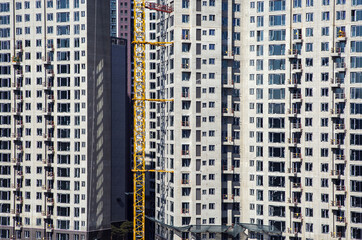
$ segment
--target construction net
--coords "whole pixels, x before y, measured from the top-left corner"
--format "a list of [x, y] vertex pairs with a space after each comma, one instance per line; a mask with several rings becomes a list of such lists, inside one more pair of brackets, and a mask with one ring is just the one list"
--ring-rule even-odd
[[248, 232], [252, 232], [264, 234], [278, 236], [282, 235], [282, 232], [270, 226], [253, 224], [243, 223], [237, 223], [232, 226], [220, 225], [195, 225], [177, 226], [166, 224], [154, 218], [148, 217], [148, 219], [157, 223], [164, 227], [178, 232], [199, 233], [221, 233], [228, 234], [233, 237], [235, 237], [239, 234], [244, 235], [246, 230], [248, 230]]

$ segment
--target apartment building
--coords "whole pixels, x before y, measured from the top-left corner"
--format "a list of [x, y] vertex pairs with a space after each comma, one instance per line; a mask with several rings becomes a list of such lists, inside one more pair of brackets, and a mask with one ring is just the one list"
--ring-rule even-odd
[[[361, 162], [362, 157], [361, 138], [361, 90], [361, 57], [362, 1], [320, 0], [222, 1], [159, 1], [174, 8], [172, 13], [146, 12], [149, 41], [174, 42], [164, 47], [148, 46], [147, 51], [147, 98], [175, 99], [166, 103], [149, 102], [147, 120], [147, 151], [156, 168], [173, 171], [173, 173], [155, 173], [155, 216], [158, 221], [176, 227], [194, 225], [231, 225], [239, 222], [263, 225], [283, 231], [282, 236], [269, 236], [265, 234], [250, 232], [249, 239], [361, 239]], [[230, 236], [212, 233], [197, 233], [171, 231], [161, 224], [156, 227], [156, 239], [226, 239]]]
[[1, 102], [0, 109], [0, 239], [54, 239], [61, 240], [92, 239], [109, 239], [109, 235], [111, 212], [110, 187], [111, 137], [110, 99], [111, 53], [109, 5], [105, 1], [85, 0], [41, 0], [32, 1], [20, 0], [12, 1], [2, 0], [0, 4], [0, 40], [1, 46], [0, 81]]
[[[154, 161], [155, 168], [174, 172], [166, 173], [157, 172], [155, 176], [155, 218], [162, 223], [178, 227], [192, 225], [231, 225], [240, 219], [240, 100], [240, 62], [235, 60], [240, 53], [240, 42], [237, 42], [234, 33], [240, 23], [241, 9], [239, 3], [216, 1], [162, 1], [158, 3], [174, 7], [172, 13], [151, 11], [146, 12], [147, 41], [174, 42], [164, 46], [148, 46], [146, 58], [147, 98], [162, 99], [174, 99], [168, 102], [148, 102], [146, 119], [147, 135], [147, 152], [150, 160]], [[190, 239], [195, 236], [205, 239], [221, 239], [221, 235], [215, 232], [195, 234], [169, 231], [161, 224], [156, 226], [155, 232], [156, 239]]]
[[[362, 209], [361, 175], [362, 145], [361, 139], [362, 79], [361, 51], [362, 37], [362, 1], [328, 0], [315, 1], [311, 0], [242, 1], [241, 7], [244, 14], [241, 20], [241, 47], [242, 117], [242, 155], [241, 188], [244, 193], [241, 199], [241, 221], [266, 225], [283, 230], [283, 236], [274, 239], [310, 240], [315, 239], [362, 239], [361, 219]], [[261, 239], [260, 235], [254, 234], [250, 239]]]

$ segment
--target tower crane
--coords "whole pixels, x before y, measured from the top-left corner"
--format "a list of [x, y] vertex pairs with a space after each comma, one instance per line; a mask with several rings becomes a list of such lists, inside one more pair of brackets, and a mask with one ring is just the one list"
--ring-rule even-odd
[[133, 138], [133, 177], [134, 187], [133, 218], [133, 240], [145, 240], [145, 172], [148, 171], [145, 167], [145, 101], [169, 101], [164, 99], [145, 99], [145, 89], [146, 85], [145, 80], [145, 44], [159, 45], [172, 44], [167, 42], [146, 42], [145, 23], [145, 8], [170, 13], [173, 11], [172, 7], [155, 3], [147, 2], [144, 0], [134, 0], [133, 9], [134, 7], [134, 53], [133, 57], [134, 61], [133, 102], [133, 115], [134, 119]]

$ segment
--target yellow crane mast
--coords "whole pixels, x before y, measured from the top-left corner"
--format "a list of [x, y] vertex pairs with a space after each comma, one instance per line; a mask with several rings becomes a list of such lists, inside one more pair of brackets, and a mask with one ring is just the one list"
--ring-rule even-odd
[[[134, 7], [134, 57], [134, 69], [133, 92], [134, 96], [133, 101], [134, 120], [133, 139], [133, 165], [134, 187], [134, 199], [133, 206], [134, 210], [133, 214], [133, 240], [145, 240], [145, 171], [146, 173], [145, 164], [145, 101], [149, 100], [154, 101], [169, 101], [164, 99], [145, 99], [145, 44], [161, 45], [170, 44], [166, 42], [146, 42], [145, 33], [145, 8], [169, 13], [173, 11], [173, 8], [155, 3], [146, 3], [145, 0], [134, 0], [133, 9]], [[160, 171], [167, 172], [167, 171], [160, 170]]]
[[134, 63], [134, 79], [133, 83], [134, 87], [133, 115], [134, 119], [133, 140], [133, 164], [134, 186], [134, 210], [133, 215], [134, 219], [133, 224], [133, 239], [144, 239], [145, 219], [145, 43], [145, 0], [134, 0], [134, 57], [133, 55]]

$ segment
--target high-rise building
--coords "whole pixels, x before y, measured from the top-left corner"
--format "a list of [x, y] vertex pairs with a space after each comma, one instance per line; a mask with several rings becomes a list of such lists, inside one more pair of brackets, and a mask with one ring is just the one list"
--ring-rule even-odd
[[23, 0], [11, 1], [3, 0], [0, 4], [0, 42], [1, 46], [0, 81], [1, 98], [0, 107], [0, 163], [0, 239], [15, 239], [109, 239], [111, 215], [111, 176], [110, 172], [111, 156], [111, 113], [109, 109], [111, 102], [111, 66], [110, 13], [109, 4], [104, 4], [105, 1], [86, 0], [58, 0], [30, 1]]
[[361, 173], [362, 147], [361, 138], [362, 77], [361, 52], [358, 46], [362, 45], [361, 31], [362, 1], [343, 1], [279, 0], [277, 1], [242, 1], [241, 10], [244, 14], [240, 21], [242, 89], [242, 148], [241, 188], [244, 193], [241, 200], [241, 221], [271, 226], [283, 230], [285, 239], [361, 239]]
[[[362, 154], [361, 113], [362, 101], [361, 56], [362, 2], [358, 0], [346, 1], [277, 0], [269, 1], [159, 1], [160, 4], [173, 5], [173, 13], [146, 11], [147, 41], [174, 42], [171, 46], [148, 46], [146, 56], [147, 98], [162, 98], [175, 100], [168, 102], [148, 102], [146, 119], [147, 135], [147, 155], [157, 169], [170, 170], [174, 173], [155, 173], [155, 217], [158, 221], [177, 227], [192, 225], [231, 225], [239, 222], [270, 226], [283, 232], [282, 236], [274, 236], [269, 239], [358, 239], [362, 238], [361, 217], [361, 167]], [[190, 239], [194, 233], [177, 233], [161, 224], [156, 227], [156, 239]], [[227, 239], [228, 236], [209, 232], [195, 235], [204, 239]], [[270, 238], [260, 233], [250, 233], [250, 239]]]
[[132, 50], [133, 28], [132, 23], [133, 25], [133, 21], [132, 0], [111, 0], [111, 36], [114, 37], [126, 39], [128, 44], [127, 45], [127, 78], [128, 80], [127, 93], [130, 99], [131, 98], [132, 88], [131, 90], [132, 84], [133, 73], [132, 66], [132, 54], [133, 50]]
[[[174, 7], [172, 13], [151, 11], [146, 13], [147, 41], [173, 42], [173, 45], [159, 46], [147, 46], [147, 98], [175, 100], [168, 102], [149, 102], [147, 106], [147, 152], [154, 161], [155, 169], [165, 169], [175, 173], [155, 173], [155, 218], [163, 223], [178, 227], [188, 225], [214, 225], [231, 224], [240, 220], [240, 123], [240, 62], [235, 60], [240, 52], [240, 43], [234, 37], [237, 28], [235, 19], [241, 15], [240, 4], [232, 4], [220, 1], [185, 1], [163, 1], [159, 3]], [[191, 239], [191, 233], [174, 234], [160, 225], [155, 228], [157, 239]], [[203, 238], [221, 237], [213, 232], [201, 234]]]

